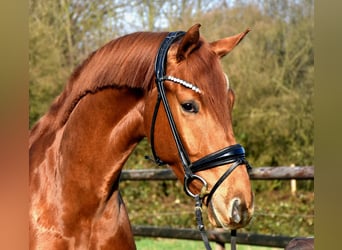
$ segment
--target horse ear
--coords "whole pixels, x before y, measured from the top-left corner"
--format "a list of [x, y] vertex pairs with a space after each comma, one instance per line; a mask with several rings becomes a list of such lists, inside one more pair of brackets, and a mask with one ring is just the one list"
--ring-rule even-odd
[[234, 47], [238, 45], [247, 34], [250, 30], [249, 27], [247, 30], [243, 32], [236, 35], [221, 39], [210, 43], [210, 45], [212, 49], [219, 57], [223, 57], [229, 53]]
[[185, 59], [196, 47], [198, 43], [200, 36], [199, 29], [201, 25], [200, 24], [196, 24], [189, 28], [189, 29], [186, 33], [181, 41], [179, 46], [177, 50], [176, 58], [178, 62]]

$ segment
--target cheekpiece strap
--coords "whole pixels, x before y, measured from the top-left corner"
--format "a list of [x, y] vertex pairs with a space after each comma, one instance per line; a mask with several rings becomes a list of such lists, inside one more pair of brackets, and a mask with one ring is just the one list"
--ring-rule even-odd
[[155, 124], [159, 108], [161, 102], [163, 102], [168, 118], [173, 135], [183, 164], [188, 164], [188, 158], [186, 153], [182, 152], [183, 146], [181, 142], [173, 120], [171, 112], [167, 101], [163, 84], [165, 79], [164, 80], [165, 74], [165, 67], [167, 58], [167, 54], [168, 50], [173, 42], [174, 42], [186, 33], [183, 31], [177, 31], [175, 32], [170, 32], [161, 44], [156, 57], [155, 64], [155, 71], [156, 81], [158, 93], [158, 97], [154, 112], [152, 119], [151, 130], [150, 132], [151, 136], [151, 148], [154, 160], [158, 165], [163, 165], [164, 163], [157, 155], [155, 151], [154, 144], [154, 132]]
[[165, 66], [168, 49], [170, 48], [171, 44], [184, 35], [186, 33], [183, 31], [177, 31], [175, 32], [170, 32], [167, 36], [163, 41], [158, 51], [157, 57], [156, 58], [155, 67], [156, 81], [163, 81], [163, 78], [165, 74]]

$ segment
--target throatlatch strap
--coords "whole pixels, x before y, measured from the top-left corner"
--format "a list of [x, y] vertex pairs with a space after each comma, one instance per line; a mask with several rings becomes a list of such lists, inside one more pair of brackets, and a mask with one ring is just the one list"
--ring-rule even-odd
[[[161, 99], [159, 95], [158, 94], [157, 100], [154, 111], [152, 119], [152, 124], [150, 130], [150, 135], [151, 133], [150, 140], [151, 140], [150, 142], [152, 146], [151, 149], [153, 155], [153, 159], [150, 160], [154, 161], [158, 166], [164, 165], [165, 164], [157, 155], [155, 151], [154, 144], [154, 129], [157, 116], [160, 105]], [[145, 157], [146, 159], [150, 159], [150, 157], [146, 156]]]

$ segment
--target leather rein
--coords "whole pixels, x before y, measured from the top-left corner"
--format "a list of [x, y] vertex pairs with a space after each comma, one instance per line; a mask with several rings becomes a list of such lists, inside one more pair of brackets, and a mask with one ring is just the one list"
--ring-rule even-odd
[[[158, 112], [161, 103], [162, 101], [171, 130], [184, 171], [184, 190], [186, 194], [195, 199], [195, 212], [197, 224], [206, 248], [207, 250], [211, 249], [204, 226], [202, 216], [202, 204], [205, 197], [207, 197], [205, 205], [208, 206], [214, 193], [227, 177], [240, 165], [246, 165], [247, 169], [251, 169], [251, 167], [245, 158], [245, 149], [239, 144], [232, 145], [210, 154], [198, 160], [191, 162], [187, 152], [184, 147], [176, 126], [166, 95], [164, 85], [165, 80], [171, 81], [191, 89], [196, 92], [200, 92], [200, 89], [194, 85], [185, 81], [172, 76], [165, 76], [165, 67], [167, 59], [167, 53], [172, 43], [184, 36], [185, 32], [183, 31], [178, 31], [176, 32], [170, 32], [163, 41], [156, 56], [155, 67], [155, 72], [158, 95], [152, 119], [151, 130], [151, 145], [154, 161], [159, 165], [165, 164], [156, 154], [154, 146], [154, 130]], [[208, 185], [205, 179], [195, 174], [197, 172], [209, 169], [226, 164], [232, 164], [224, 174], [223, 174], [209, 192]], [[200, 193], [196, 194], [190, 191], [189, 187], [192, 181], [199, 180], [203, 185]], [[236, 230], [231, 230], [231, 236], [232, 238], [236, 236]], [[233, 245], [233, 241], [231, 238], [232, 249], [235, 249], [235, 244]]]

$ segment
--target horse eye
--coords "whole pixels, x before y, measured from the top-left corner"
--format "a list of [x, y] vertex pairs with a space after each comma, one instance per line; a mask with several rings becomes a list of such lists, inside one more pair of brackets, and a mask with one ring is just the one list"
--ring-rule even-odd
[[196, 103], [192, 102], [186, 102], [182, 104], [181, 103], [182, 108], [185, 112], [194, 113], [198, 113], [199, 109], [198, 111], [198, 105], [197, 107]]

